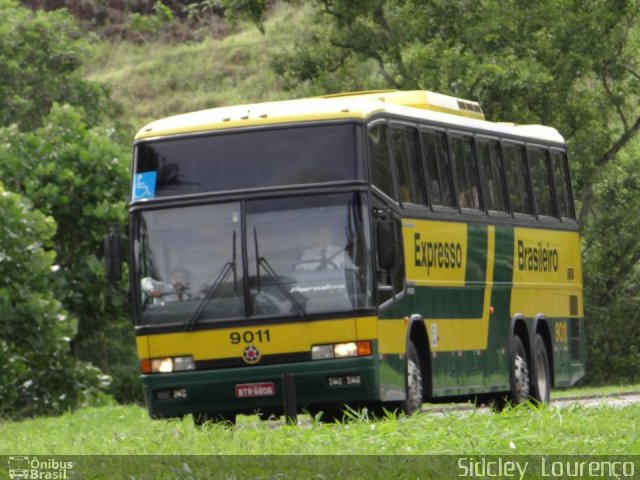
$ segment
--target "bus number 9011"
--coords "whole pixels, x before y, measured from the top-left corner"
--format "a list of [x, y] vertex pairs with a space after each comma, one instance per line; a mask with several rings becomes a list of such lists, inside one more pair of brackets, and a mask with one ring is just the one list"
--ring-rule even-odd
[[268, 328], [264, 330], [260, 330], [254, 331], [248, 330], [241, 332], [235, 331], [230, 333], [229, 336], [231, 344], [239, 344], [241, 341], [248, 344], [255, 342], [261, 343], [264, 342], [270, 342], [270, 332]]

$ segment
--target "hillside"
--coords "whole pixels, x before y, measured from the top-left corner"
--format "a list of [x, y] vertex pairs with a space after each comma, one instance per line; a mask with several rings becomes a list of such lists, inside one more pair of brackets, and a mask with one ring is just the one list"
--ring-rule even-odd
[[113, 97], [122, 107], [126, 123], [131, 125], [134, 131], [153, 119], [184, 112], [230, 104], [278, 99], [291, 95], [284, 92], [276, 76], [270, 68], [270, 57], [290, 43], [302, 30], [310, 12], [308, 8], [280, 5], [275, 7], [265, 26], [264, 35], [251, 23], [239, 23], [233, 26], [227, 25], [229, 33], [222, 36], [211, 34], [199, 41], [193, 40], [181, 42], [169, 41], [159, 38], [141, 42], [126, 40], [99, 40], [91, 56], [87, 59], [84, 69], [87, 78], [108, 85]]

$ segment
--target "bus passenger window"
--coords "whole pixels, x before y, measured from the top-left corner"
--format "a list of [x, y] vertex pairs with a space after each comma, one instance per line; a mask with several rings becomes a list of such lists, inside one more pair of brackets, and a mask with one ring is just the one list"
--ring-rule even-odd
[[482, 181], [485, 188], [485, 201], [488, 210], [505, 212], [507, 211], [505, 197], [504, 184], [503, 180], [504, 176], [500, 159], [500, 147], [498, 141], [478, 140], [479, 165], [482, 176]]
[[392, 143], [398, 172], [399, 190], [400, 198], [402, 202], [424, 205], [426, 202], [421, 175], [418, 156], [419, 148], [416, 128], [393, 126], [391, 131]]
[[473, 139], [469, 137], [452, 137], [451, 139], [454, 176], [454, 181], [456, 186], [458, 198], [458, 202], [461, 208], [480, 209], [480, 201], [478, 191], [478, 180], [473, 143]]
[[566, 164], [566, 158], [564, 154], [559, 152], [551, 152], [551, 166], [553, 174], [560, 216], [566, 218], [575, 219], [572, 206]]
[[525, 161], [524, 150], [522, 147], [514, 145], [504, 145], [504, 154], [507, 184], [509, 193], [509, 197], [511, 204], [511, 208], [514, 213], [521, 213], [531, 215], [533, 214], [531, 199], [528, 186], [527, 175], [527, 170]]
[[450, 170], [450, 163], [445, 133], [423, 131], [421, 134], [423, 145], [423, 157], [422, 159], [430, 197], [431, 204], [439, 206], [454, 207], [455, 203], [451, 181]]
[[387, 126], [383, 122], [369, 127], [368, 132], [369, 151], [371, 168], [371, 182], [383, 192], [393, 199], [397, 201], [392, 173], [389, 154], [387, 134]]
[[546, 151], [541, 149], [528, 149], [527, 151], [529, 162], [536, 209], [537, 214], [551, 217], [555, 217], [555, 210], [553, 198], [553, 193], [550, 178]]

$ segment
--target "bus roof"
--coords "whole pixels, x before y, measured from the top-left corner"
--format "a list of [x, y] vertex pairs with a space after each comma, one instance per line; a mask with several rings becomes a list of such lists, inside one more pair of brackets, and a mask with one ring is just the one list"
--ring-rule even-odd
[[478, 103], [433, 92], [418, 90], [411, 91], [381, 90], [376, 91], [345, 93], [308, 98], [231, 106], [209, 109], [169, 117], [149, 123], [137, 133], [135, 140], [237, 128], [331, 120], [365, 120], [378, 114], [386, 113], [412, 119], [441, 123], [453, 128], [457, 126], [498, 134], [509, 135], [548, 142], [564, 143], [564, 139], [555, 128], [539, 125], [518, 125], [511, 123], [499, 123], [486, 121]]

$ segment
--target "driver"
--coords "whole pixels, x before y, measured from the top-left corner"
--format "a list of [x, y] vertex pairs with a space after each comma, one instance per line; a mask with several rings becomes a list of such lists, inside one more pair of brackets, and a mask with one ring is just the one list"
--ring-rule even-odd
[[319, 229], [314, 236], [314, 241], [315, 245], [303, 252], [299, 263], [295, 268], [296, 271], [307, 271], [320, 270], [343, 269], [346, 267], [353, 267], [353, 263], [346, 250], [335, 245], [332, 230], [325, 226]]
[[188, 271], [183, 268], [176, 268], [171, 272], [170, 283], [161, 282], [150, 277], [146, 277], [141, 280], [141, 286], [144, 294], [148, 297], [152, 297], [152, 303], [157, 304], [187, 300], [191, 299], [189, 282], [190, 276]]

